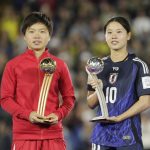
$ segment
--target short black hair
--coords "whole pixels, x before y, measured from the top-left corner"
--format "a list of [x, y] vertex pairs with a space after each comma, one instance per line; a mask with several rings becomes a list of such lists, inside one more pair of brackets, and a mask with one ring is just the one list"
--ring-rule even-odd
[[39, 22], [43, 24], [47, 27], [48, 30], [50, 35], [52, 35], [53, 29], [53, 23], [51, 19], [45, 14], [41, 12], [33, 12], [31, 13], [24, 18], [21, 28], [21, 32], [25, 35], [25, 33], [28, 27], [29, 27], [36, 23], [40, 23]]
[[128, 20], [125, 18], [121, 16], [115, 16], [117, 17], [112, 17], [112, 18], [108, 20], [104, 27], [104, 34], [106, 31], [106, 29], [109, 24], [109, 23], [113, 22], [117, 22], [121, 24], [125, 29], [127, 32], [127, 33], [131, 32], [131, 28]]

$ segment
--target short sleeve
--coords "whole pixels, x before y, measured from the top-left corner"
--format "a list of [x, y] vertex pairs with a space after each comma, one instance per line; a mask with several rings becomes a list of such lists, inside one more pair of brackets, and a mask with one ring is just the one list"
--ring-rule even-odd
[[138, 97], [139, 97], [143, 95], [150, 95], [150, 74], [148, 66], [145, 62], [138, 58], [136, 58], [133, 60], [137, 62], [138, 72], [137, 71], [136, 85], [136, 89], [137, 91], [136, 90]]

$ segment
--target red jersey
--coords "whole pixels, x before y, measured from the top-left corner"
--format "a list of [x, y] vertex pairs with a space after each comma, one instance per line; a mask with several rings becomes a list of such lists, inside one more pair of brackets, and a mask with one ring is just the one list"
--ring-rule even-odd
[[[63, 138], [62, 125], [62, 119], [70, 112], [74, 105], [74, 101], [75, 99], [74, 95], [74, 91], [70, 75], [67, 65], [60, 59], [50, 54], [47, 49], [38, 60], [34, 55], [34, 51], [27, 49], [27, 51], [11, 60], [7, 63], [3, 74], [1, 86], [1, 105], [3, 109], [12, 115], [13, 121], [13, 140], [30, 139], [46, 139]], [[56, 61], [56, 69], [53, 74], [53, 78], [51, 82], [45, 109], [45, 115], [52, 113], [58, 114], [59, 121], [57, 124], [53, 125], [34, 124], [29, 121], [29, 116], [32, 111], [37, 111], [39, 97], [43, 79], [44, 77], [44, 72], [42, 72], [40, 68], [40, 64], [41, 60], [48, 57]], [[59, 94], [60, 92], [63, 100], [61, 107], [59, 101]]]

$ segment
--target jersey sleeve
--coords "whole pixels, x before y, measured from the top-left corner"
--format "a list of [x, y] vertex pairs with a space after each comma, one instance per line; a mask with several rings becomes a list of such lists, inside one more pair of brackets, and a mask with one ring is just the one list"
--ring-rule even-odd
[[138, 97], [142, 96], [143, 95], [150, 95], [150, 74], [149, 69], [146, 63], [140, 59], [138, 58], [136, 58], [133, 60], [137, 62], [138, 70], [136, 81], [136, 90]]
[[17, 81], [16, 82], [16, 77], [13, 67], [14, 66], [9, 63], [7, 63], [7, 64], [4, 71], [1, 84], [1, 93], [0, 91], [1, 95], [0, 102], [3, 109], [7, 112], [13, 116], [16, 116], [22, 119], [29, 120], [29, 115], [31, 111], [32, 110], [26, 110], [19, 105], [15, 100], [16, 85]]
[[61, 120], [66, 117], [73, 108], [74, 104], [75, 104], [75, 100], [74, 89], [70, 73], [68, 68], [66, 64], [64, 63], [62, 63], [61, 66], [61, 75], [58, 85], [59, 83], [59, 90], [61, 94], [63, 101], [62, 105], [57, 109], [54, 113], [58, 115], [59, 120]]

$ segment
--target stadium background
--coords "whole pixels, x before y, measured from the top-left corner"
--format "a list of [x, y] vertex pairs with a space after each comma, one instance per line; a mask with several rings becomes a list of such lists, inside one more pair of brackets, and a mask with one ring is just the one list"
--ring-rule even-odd
[[[97, 56], [102, 57], [108, 55], [109, 51], [104, 39], [103, 27], [107, 19], [115, 15], [123, 15], [129, 19], [132, 27], [132, 39], [129, 43], [128, 48], [130, 52], [134, 52], [141, 58], [147, 62], [150, 67], [150, 0], [76, 0], [1, 0], [0, 3], [0, 80], [6, 62], [15, 56], [23, 52], [26, 47], [21, 33], [20, 32], [20, 25], [24, 17], [31, 11], [43, 11], [53, 19], [54, 25], [54, 29], [53, 36], [48, 46], [50, 48], [50, 52], [65, 60], [69, 67], [75, 87], [76, 103], [75, 107], [71, 114], [64, 121], [64, 128], [65, 138], [67, 142], [67, 150], [90, 150], [89, 140], [91, 129], [93, 124], [87, 121], [94, 116], [94, 111], [89, 109], [86, 104], [86, 80], [87, 76], [85, 70], [86, 61], [92, 56]], [[10, 150], [11, 138], [12, 137], [11, 130], [11, 117], [0, 108], [0, 150]], [[147, 111], [142, 114], [143, 128], [143, 138], [145, 149], [150, 150], [150, 111]]]

